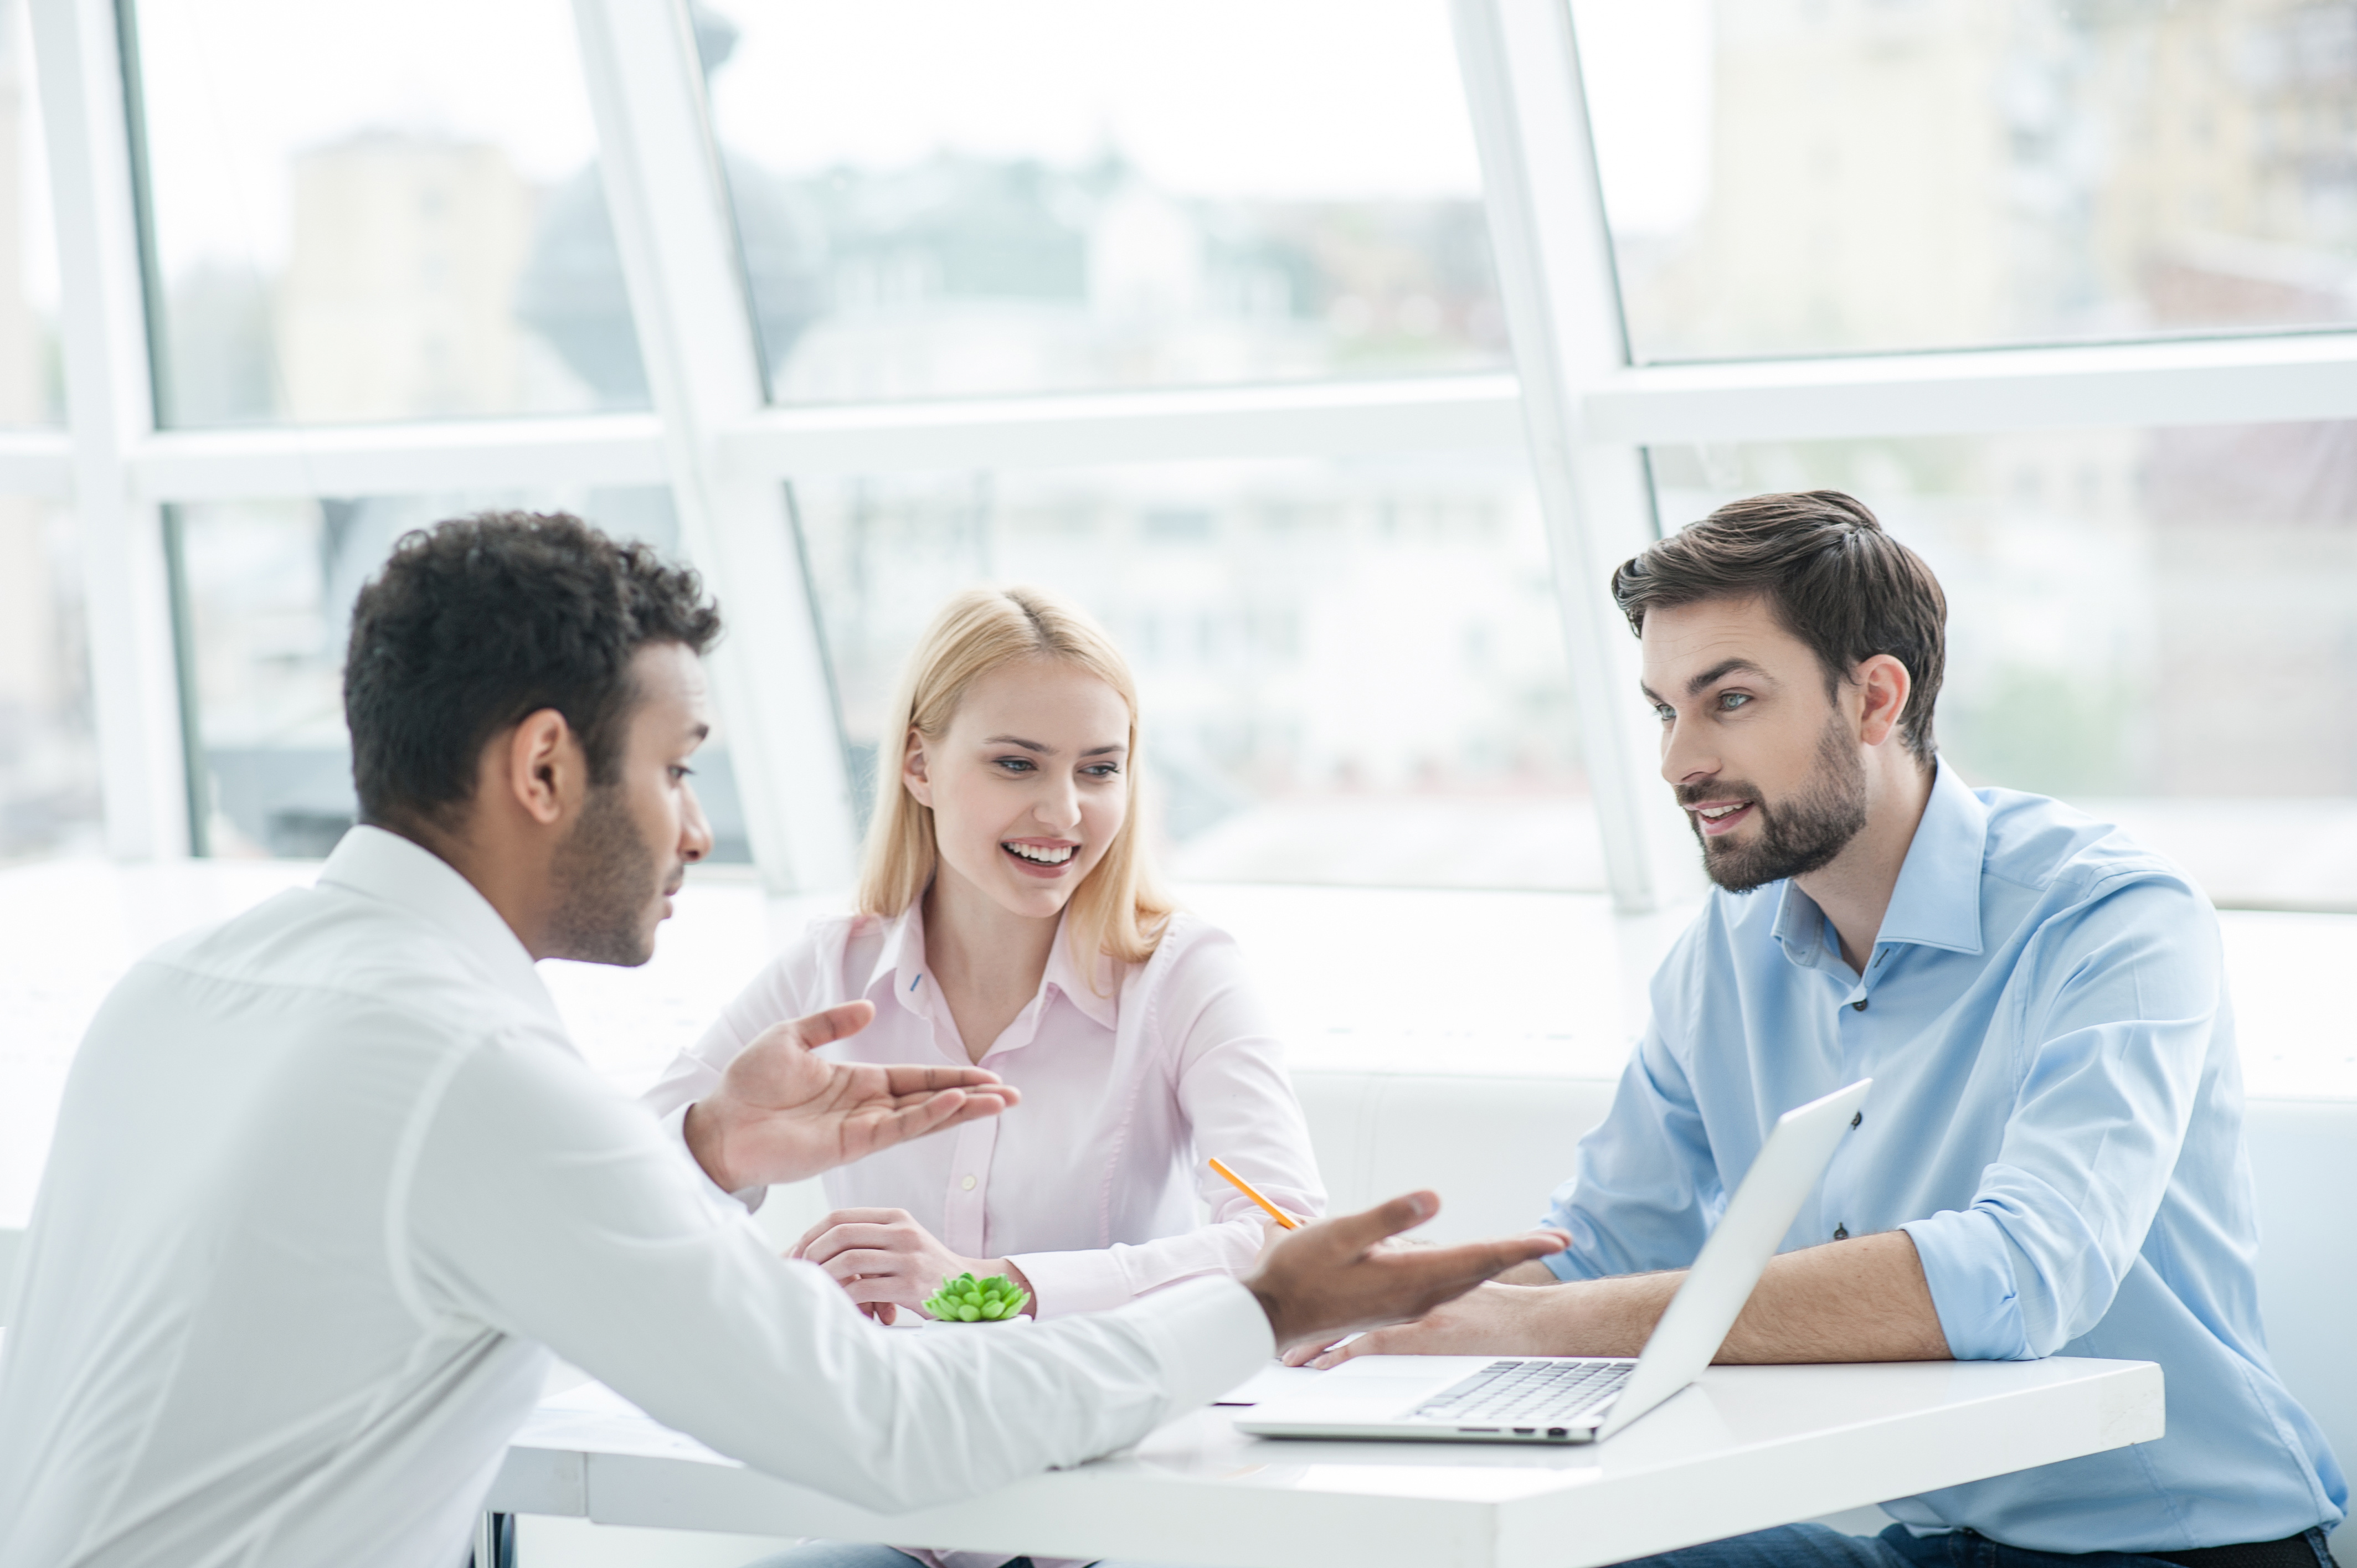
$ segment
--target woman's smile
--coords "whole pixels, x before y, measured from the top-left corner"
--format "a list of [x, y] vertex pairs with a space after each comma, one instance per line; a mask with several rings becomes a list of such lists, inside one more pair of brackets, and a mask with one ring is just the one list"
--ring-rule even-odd
[[1060, 879], [1071, 870], [1082, 846], [1077, 842], [1057, 839], [1017, 838], [1001, 840], [999, 846], [1023, 875], [1044, 879]]

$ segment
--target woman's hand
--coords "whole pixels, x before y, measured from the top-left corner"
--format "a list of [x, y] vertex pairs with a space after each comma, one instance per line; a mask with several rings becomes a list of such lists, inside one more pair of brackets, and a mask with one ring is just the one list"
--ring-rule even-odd
[[[852, 1208], [831, 1212], [808, 1231], [786, 1255], [817, 1263], [847, 1290], [853, 1300], [879, 1322], [892, 1324], [900, 1307], [915, 1311], [936, 1291], [943, 1279], [968, 1273], [983, 1278], [1002, 1274], [1029, 1292], [1030, 1283], [1008, 1259], [970, 1259], [951, 1251], [907, 1212], [897, 1208]], [[1026, 1311], [1037, 1315], [1036, 1296]]]

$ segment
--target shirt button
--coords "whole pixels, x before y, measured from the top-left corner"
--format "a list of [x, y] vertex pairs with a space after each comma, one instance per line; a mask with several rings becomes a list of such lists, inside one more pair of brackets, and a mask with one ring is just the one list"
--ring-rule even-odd
[[976, 1184], [976, 1176], [969, 1174], [962, 1178], [961, 1186], [963, 1190], [970, 1191], [974, 1189]]
[[1833, 1239], [1837, 1241], [1847, 1239], [1849, 1234], [1845, 1225], [1838, 1225], [1833, 1234]]
[[1862, 998], [1850, 1004], [1854, 1011], [1862, 1012], [1867, 1009], [1868, 998]]

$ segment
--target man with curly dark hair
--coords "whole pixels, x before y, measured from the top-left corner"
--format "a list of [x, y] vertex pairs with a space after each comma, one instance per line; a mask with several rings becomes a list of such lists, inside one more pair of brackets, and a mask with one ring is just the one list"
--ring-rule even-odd
[[1153, 1424], [1236, 1384], [1280, 1346], [1403, 1318], [1563, 1243], [1552, 1235], [1423, 1253], [1377, 1249], [1437, 1207], [1426, 1193], [1287, 1236], [1248, 1279], [1187, 1283], [1126, 1308], [1005, 1334], [897, 1335], [867, 1323], [823, 1271], [779, 1259], [729, 1194], [804, 1176], [1014, 1103], [1015, 1094], [981, 1069], [838, 1063], [815, 1051], [873, 1017], [865, 999], [770, 1029], [732, 1063], [719, 1090], [664, 1125], [595, 1075], [573, 1049], [533, 964], [547, 957], [642, 964], [687, 865], [710, 849], [689, 762], [710, 726], [700, 657], [721, 626], [694, 575], [564, 515], [463, 518], [404, 538], [356, 606], [345, 685], [361, 818], [307, 888], [152, 953], [112, 993], [77, 1055], [33, 1221], [18, 1307], [0, 1354], [0, 1568], [238, 1563], [247, 1568], [456, 1563], [504, 1449], [556, 1353], [713, 1447], [779, 1476], [887, 1511], [950, 1499], [1135, 1442]]

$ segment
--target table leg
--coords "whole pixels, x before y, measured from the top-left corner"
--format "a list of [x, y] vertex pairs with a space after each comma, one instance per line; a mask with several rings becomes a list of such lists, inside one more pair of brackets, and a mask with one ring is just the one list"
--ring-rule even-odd
[[487, 1511], [479, 1518], [470, 1568], [516, 1568], [516, 1520], [514, 1515]]

